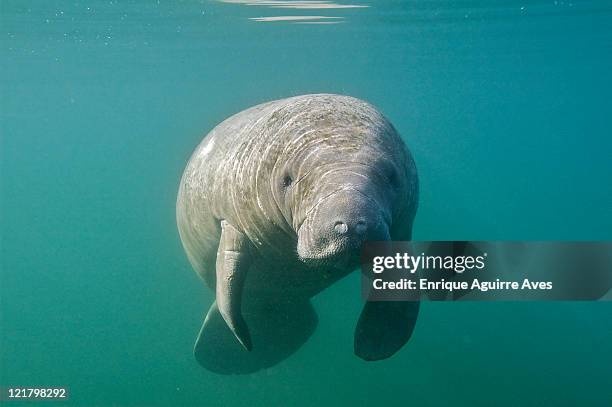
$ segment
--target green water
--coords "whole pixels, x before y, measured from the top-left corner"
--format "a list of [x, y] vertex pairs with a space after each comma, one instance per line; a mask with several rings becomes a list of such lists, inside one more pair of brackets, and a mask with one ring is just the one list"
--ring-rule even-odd
[[[0, 386], [69, 386], [71, 394], [65, 405], [94, 406], [417, 406], [543, 406], [603, 406], [612, 404], [612, 303], [425, 303], [412, 340], [392, 359], [369, 364], [352, 355], [353, 332], [361, 307], [358, 275], [351, 275], [313, 300], [321, 320], [314, 336], [293, 356], [274, 368], [249, 376], [220, 376], [201, 369], [192, 356], [192, 345], [212, 297], [189, 266], [176, 230], [174, 208], [179, 179], [192, 150], [214, 125], [235, 112], [264, 101], [305, 93], [326, 92], [349, 94], [372, 102], [390, 118], [412, 149], [419, 171], [422, 195], [414, 229], [414, 239], [612, 240], [612, 3], [608, 1], [376, 1], [367, 8], [325, 9], [284, 9], [215, 2], [95, 1], [1, 1], [1, 173]], [[285, 15], [336, 16], [335, 24], [294, 24], [290, 22], [258, 22], [247, 18]]]

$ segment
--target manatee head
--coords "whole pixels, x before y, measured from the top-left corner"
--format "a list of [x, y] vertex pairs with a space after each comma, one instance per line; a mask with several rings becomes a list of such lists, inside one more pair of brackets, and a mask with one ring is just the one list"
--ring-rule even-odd
[[367, 240], [390, 240], [391, 212], [389, 197], [377, 182], [385, 183], [385, 180], [378, 178], [369, 167], [354, 163], [346, 163], [346, 168], [338, 168], [322, 175], [317, 181], [316, 199], [311, 200], [300, 209], [296, 230], [298, 238], [297, 252], [301, 260], [309, 264], [334, 263], [341, 265], [354, 262], [357, 258], [362, 245]]
[[[402, 140], [389, 123], [381, 116], [375, 116], [379, 120], [374, 122], [361, 120], [357, 117], [342, 117], [335, 121], [329, 120], [327, 125], [319, 126], [297, 139], [300, 143], [293, 143], [288, 156], [293, 157], [277, 166], [272, 180], [274, 197], [285, 218], [297, 236], [297, 254], [301, 261], [312, 266], [353, 267], [358, 264], [361, 247], [365, 241], [377, 241], [404, 238], [408, 239], [416, 206], [417, 183], [414, 163]], [[405, 230], [395, 233], [399, 226]], [[339, 127], [333, 123], [346, 123]]]

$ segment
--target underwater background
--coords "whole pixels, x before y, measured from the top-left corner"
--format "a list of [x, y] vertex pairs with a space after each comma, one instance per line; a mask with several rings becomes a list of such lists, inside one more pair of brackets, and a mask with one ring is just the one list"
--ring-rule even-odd
[[182, 249], [175, 223], [175, 200], [181, 174], [192, 151], [208, 131], [230, 115], [260, 102], [307, 93], [342, 93], [366, 99], [383, 111], [407, 141], [418, 166], [422, 194], [412, 237], [421, 240], [612, 240], [612, 1], [446, 1], [442, 0], [330, 2], [236, 1], [0, 1], [1, 80], [1, 175], [0, 386], [68, 386], [71, 398], [58, 404], [81, 406], [407, 406], [411, 405], [522, 406], [603, 406], [612, 404], [612, 304], [604, 302], [492, 303], [424, 303], [412, 340], [393, 358], [369, 364], [353, 355], [353, 331], [362, 306], [359, 277], [356, 272], [313, 299], [320, 323], [312, 338], [293, 356], [273, 368], [248, 376], [221, 376], [202, 369], [192, 356], [192, 346], [213, 296], [193, 272]]

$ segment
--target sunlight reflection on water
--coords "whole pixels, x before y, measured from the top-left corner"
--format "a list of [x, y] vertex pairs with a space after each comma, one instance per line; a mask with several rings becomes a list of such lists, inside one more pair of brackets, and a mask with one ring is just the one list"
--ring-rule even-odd
[[[277, 9], [285, 9], [308, 10], [316, 9], [321, 10], [353, 9], [360, 8], [366, 8], [370, 7], [369, 5], [357, 4], [346, 4], [324, 1], [287, 1], [283, 0], [269, 1], [247, 0], [219, 0], [220, 2], [225, 3], [237, 4], [249, 6], [256, 6]], [[285, 16], [250, 17], [249, 20], [260, 22], [290, 22], [296, 24], [333, 24], [341, 22], [345, 17], [339, 16], [314, 16], [288, 15]], [[314, 21], [312, 20], [334, 19], [338, 21]]]

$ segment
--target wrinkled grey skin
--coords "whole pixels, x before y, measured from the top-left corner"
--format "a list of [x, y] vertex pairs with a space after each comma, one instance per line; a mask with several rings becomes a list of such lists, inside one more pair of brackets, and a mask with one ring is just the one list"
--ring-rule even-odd
[[[195, 150], [183, 174], [177, 200], [177, 221], [181, 239], [190, 262], [196, 271], [216, 293], [216, 300], [207, 316], [195, 349], [196, 357], [203, 366], [221, 373], [247, 373], [275, 364], [293, 352], [308, 338], [316, 324], [316, 316], [308, 300], [358, 267], [360, 247], [365, 240], [409, 240], [418, 200], [418, 180], [414, 161], [397, 132], [382, 114], [362, 100], [340, 95], [317, 94], [294, 97], [262, 104], [236, 114], [215, 127]], [[375, 360], [389, 356], [404, 344], [379, 344], [370, 331], [388, 317], [372, 308], [369, 313], [363, 313], [356, 333], [355, 352], [364, 359]], [[418, 308], [407, 310], [415, 321]]]

